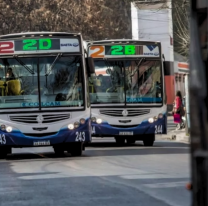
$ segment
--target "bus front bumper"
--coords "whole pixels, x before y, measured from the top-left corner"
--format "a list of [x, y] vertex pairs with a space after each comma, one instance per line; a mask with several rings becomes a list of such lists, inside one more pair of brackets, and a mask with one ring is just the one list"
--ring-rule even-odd
[[27, 147], [48, 146], [52, 146], [54, 145], [67, 143], [74, 142], [83, 142], [87, 143], [92, 141], [91, 140], [90, 120], [87, 120], [85, 124], [84, 125], [80, 125], [77, 129], [70, 130], [67, 126], [60, 129], [59, 131], [51, 133], [39, 133], [25, 134], [23, 133], [19, 130], [15, 129], [11, 132], [1, 131], [0, 129], [0, 147], [2, 146], [19, 147]]
[[167, 134], [167, 117], [165, 116], [161, 119], [159, 119], [152, 123], [150, 123], [147, 121], [142, 122], [141, 124], [129, 126], [124, 124], [122, 125], [111, 125], [107, 122], [102, 122], [104, 123], [98, 124], [93, 122], [92, 125], [92, 136], [95, 137], [99, 137], [118, 136], [133, 136], [149, 134]]

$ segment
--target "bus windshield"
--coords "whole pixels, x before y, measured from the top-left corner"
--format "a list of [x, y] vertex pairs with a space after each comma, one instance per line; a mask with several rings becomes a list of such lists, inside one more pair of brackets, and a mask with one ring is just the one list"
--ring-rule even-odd
[[57, 56], [53, 57], [46, 57], [38, 58], [34, 57], [30, 58], [8, 58], [0, 59], [0, 108], [37, 108], [60, 107], [80, 107], [84, 106], [83, 93], [82, 64], [82, 60], [81, 56], [66, 56], [64, 57]]
[[141, 62], [139, 65], [139, 61], [133, 60], [131, 61], [126, 61], [125, 67], [126, 87], [126, 101], [128, 104], [137, 103], [162, 103], [162, 88], [161, 81], [162, 83], [161, 68], [160, 61], [150, 60]]
[[117, 61], [99, 60], [95, 60], [95, 72], [96, 76], [94, 76], [90, 77], [89, 86], [90, 84], [90, 94], [91, 102], [92, 104], [107, 103], [125, 103], [124, 81], [124, 65], [123, 61]]
[[111, 60], [95, 60], [95, 76], [90, 77], [90, 86], [91, 104], [120, 103], [132, 104], [151, 103], [162, 103], [162, 84], [161, 62], [158, 60]]

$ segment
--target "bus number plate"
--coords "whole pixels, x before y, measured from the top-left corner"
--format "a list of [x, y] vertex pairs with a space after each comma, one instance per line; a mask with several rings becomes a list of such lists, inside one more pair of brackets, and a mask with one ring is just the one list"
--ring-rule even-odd
[[133, 131], [131, 132], [125, 131], [127, 132], [119, 132], [119, 135], [131, 135], [132, 136], [133, 135]]
[[34, 144], [32, 145], [37, 146], [49, 146], [50, 145], [50, 141], [36, 141], [32, 143]]

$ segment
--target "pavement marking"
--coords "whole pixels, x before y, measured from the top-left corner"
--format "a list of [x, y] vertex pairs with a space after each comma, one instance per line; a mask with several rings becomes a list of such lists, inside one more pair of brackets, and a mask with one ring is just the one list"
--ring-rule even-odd
[[131, 175], [119, 176], [123, 179], [133, 180], [138, 179], [168, 179], [166, 178], [170, 179], [181, 178], [186, 178], [190, 177], [187, 175], [183, 175], [182, 177], [181, 173], [179, 176], [178, 174], [174, 175], [160, 174], [141, 174], [137, 175]]
[[180, 187], [184, 187], [184, 189], [188, 181], [182, 181], [180, 182], [173, 182], [161, 183], [147, 184], [143, 184], [143, 186], [154, 189], [165, 188], [169, 188]]

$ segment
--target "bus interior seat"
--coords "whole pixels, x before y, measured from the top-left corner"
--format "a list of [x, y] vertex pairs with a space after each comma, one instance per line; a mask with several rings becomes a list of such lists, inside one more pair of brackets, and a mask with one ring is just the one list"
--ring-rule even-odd
[[5, 81], [0, 80], [0, 93], [1, 95], [0, 96], [4, 96], [4, 92], [6, 87], [5, 82]]
[[14, 96], [21, 95], [23, 92], [23, 90], [21, 90], [21, 84], [20, 80], [16, 79], [18, 80], [11, 80], [7, 82], [6, 93], [8, 95], [16, 95]]

